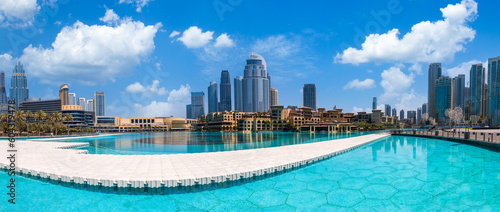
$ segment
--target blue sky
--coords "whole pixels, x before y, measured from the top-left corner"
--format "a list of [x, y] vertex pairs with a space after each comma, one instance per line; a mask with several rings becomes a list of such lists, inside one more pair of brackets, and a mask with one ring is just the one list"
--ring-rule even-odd
[[345, 1], [297, 1], [287, 2], [235, 0], [197, 1], [121, 0], [109, 1], [43, 0], [21, 0], [0, 2], [0, 69], [5, 72], [8, 86], [14, 65], [19, 59], [25, 65], [31, 97], [46, 99], [57, 98], [59, 86], [67, 82], [77, 97], [92, 98], [95, 91], [104, 91], [106, 95], [106, 114], [125, 117], [172, 116], [185, 117], [185, 105], [189, 103], [190, 91], [206, 91], [210, 81], [220, 81], [220, 70], [229, 70], [232, 78], [242, 75], [248, 53], [254, 50], [266, 58], [273, 87], [279, 90], [279, 104], [302, 106], [302, 85], [308, 83], [316, 83], [318, 107], [332, 108], [336, 106], [347, 112], [354, 112], [371, 108], [372, 97], [379, 97], [379, 105], [390, 104], [398, 109], [414, 110], [427, 100], [427, 69], [430, 62], [441, 62], [446, 75], [468, 74], [471, 64], [485, 62], [489, 58], [499, 56], [500, 30], [497, 26], [499, 1], [422, 1], [398, 0], [349, 2]]

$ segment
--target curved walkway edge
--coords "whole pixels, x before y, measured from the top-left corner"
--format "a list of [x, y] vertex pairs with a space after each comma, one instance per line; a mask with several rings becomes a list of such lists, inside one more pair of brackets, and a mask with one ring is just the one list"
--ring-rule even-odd
[[[127, 188], [125, 187], [142, 188], [146, 187], [153, 188], [204, 185], [215, 183], [221, 183], [260, 176], [303, 166], [326, 159], [380, 139], [390, 136], [389, 134], [373, 134], [342, 139], [310, 143], [258, 149], [188, 154], [158, 155], [116, 155], [82, 154], [86, 151], [67, 149], [87, 145], [87, 143], [40, 142], [24, 141], [16, 142], [18, 152], [16, 170], [21, 173], [52, 180], [85, 185]], [[8, 169], [7, 151], [0, 151], [0, 168]], [[0, 146], [7, 146], [7, 141], [0, 141]]]

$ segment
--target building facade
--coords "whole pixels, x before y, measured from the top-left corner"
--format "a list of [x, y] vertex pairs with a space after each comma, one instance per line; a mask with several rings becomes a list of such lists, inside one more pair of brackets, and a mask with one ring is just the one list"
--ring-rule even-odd
[[38, 98], [33, 98], [23, 102], [19, 105], [19, 109], [26, 112], [31, 111], [34, 115], [37, 111], [41, 110], [47, 114], [52, 114], [52, 113], [57, 111], [61, 111], [62, 108], [60, 99], [50, 100], [41, 100]]
[[61, 101], [61, 105], [68, 105], [69, 103], [69, 86], [66, 84], [60, 86], [59, 94], [59, 98]]
[[441, 77], [442, 74], [441, 63], [431, 63], [429, 66], [428, 73], [429, 71], [428, 78], [428, 89], [429, 117], [437, 118], [436, 117], [436, 110], [435, 112], [436, 105], [436, 101], [435, 103], [436, 97], [436, 80]]
[[86, 111], [86, 103], [85, 98], [78, 98], [78, 105], [80, 105], [84, 111], [85, 109]]
[[404, 110], [402, 110], [404, 109], [400, 110], [400, 117], [399, 115], [400, 120], [403, 120], [405, 117]]
[[397, 109], [395, 108], [392, 109], [392, 114], [390, 115], [394, 116], [397, 116]]
[[29, 98], [29, 92], [25, 70], [23, 69], [23, 65], [19, 62], [18, 62], [13, 71], [13, 75], [11, 81], [9, 100], [15, 100], [16, 106], [16, 108], [24, 101]]
[[316, 111], [317, 107], [316, 102], [316, 89], [315, 84], [305, 84], [303, 88], [303, 106], [311, 108], [314, 111]]
[[271, 106], [278, 105], [279, 105], [278, 98], [278, 90], [275, 88], [271, 88]]
[[188, 119], [197, 119], [201, 117], [201, 116], [205, 114], [204, 103], [204, 93], [202, 92], [191, 92], [191, 104], [187, 105], [186, 108], [186, 115]]
[[234, 110], [237, 111], [243, 111], [243, 100], [242, 83], [243, 77], [241, 76], [237, 76], [234, 80], [234, 103], [235, 107]]
[[456, 108], [457, 107], [462, 109], [463, 110], [464, 110], [465, 102], [464, 103], [465, 97], [465, 76], [464, 74], [460, 74], [452, 79], [452, 108]]
[[208, 88], [208, 113], [217, 112], [218, 112], [218, 89], [217, 84], [215, 81], [211, 81], [210, 84], [210, 86]]
[[489, 102], [487, 109], [487, 114], [489, 126], [496, 126], [500, 125], [500, 63], [500, 57], [495, 57], [497, 58], [492, 58], [488, 59], [488, 82], [487, 89], [488, 93], [487, 98]]
[[378, 109], [377, 108], [377, 97], [373, 97], [372, 104], [372, 110]]
[[452, 79], [447, 76], [440, 76], [436, 81], [435, 86], [435, 101], [436, 121], [442, 122], [446, 122], [448, 119], [445, 112], [446, 110], [451, 108], [452, 106], [452, 101], [451, 103], [452, 95]]
[[86, 110], [89, 111], [94, 111], [94, 103], [93, 99], [89, 99], [91, 100], [87, 100], [87, 106]]
[[6, 90], [5, 85], [5, 74], [2, 70], [2, 72], [0, 72], [0, 106], [7, 104]]
[[219, 111], [230, 111], [232, 110], [231, 97], [231, 80], [230, 75], [228, 70], [224, 70], [221, 72], [220, 87], [220, 94]]
[[94, 95], [94, 108], [95, 116], [105, 116], [105, 99], [104, 92], [96, 91]]
[[270, 78], [267, 72], [267, 65], [265, 59], [260, 55], [251, 51], [250, 58], [246, 60], [246, 64], [244, 72], [244, 76], [242, 80], [242, 94], [243, 112], [267, 112], [270, 108], [270, 99], [269, 95], [270, 85]]
[[385, 104], [385, 115], [390, 117], [391, 115], [392, 109], [391, 111], [391, 106], [389, 104]]
[[69, 97], [68, 102], [69, 105], [77, 105], [76, 96], [76, 94], [74, 93], [69, 93], [68, 96]]
[[485, 115], [481, 113], [483, 107], [487, 106], [482, 104], [482, 102], [483, 96], [486, 94], [485, 89], [485, 69], [482, 64], [475, 64], [471, 66], [470, 75], [470, 98], [469, 96], [470, 102], [470, 116], [474, 115], [476, 116], [480, 116]]

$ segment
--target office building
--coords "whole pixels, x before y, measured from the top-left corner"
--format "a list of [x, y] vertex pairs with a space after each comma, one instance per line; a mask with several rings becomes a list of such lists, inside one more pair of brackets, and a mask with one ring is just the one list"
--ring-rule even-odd
[[250, 58], [246, 60], [246, 63], [244, 72], [244, 76], [242, 80], [242, 92], [243, 112], [267, 112], [270, 108], [270, 99], [269, 95], [270, 83], [270, 78], [267, 72], [267, 65], [265, 59], [260, 55], [251, 51]]
[[279, 105], [278, 98], [278, 90], [275, 88], [271, 88], [271, 106], [278, 105]]
[[400, 109], [400, 118], [399, 116], [400, 120], [401, 120], [405, 118], [404, 112], [403, 108], [401, 111]]
[[237, 111], [243, 111], [243, 100], [242, 83], [243, 77], [241, 76], [237, 76], [234, 80], [234, 103], [235, 107], [234, 110]]
[[231, 99], [231, 82], [230, 75], [228, 70], [224, 70], [221, 72], [220, 87], [220, 96], [219, 111], [230, 111], [232, 110]]
[[392, 114], [390, 115], [394, 116], [397, 116], [397, 112], [396, 108], [393, 108], [392, 110]]
[[435, 96], [436, 94], [435, 88], [436, 90], [436, 86], [435, 84], [437, 79], [441, 77], [442, 73], [441, 67], [441, 63], [432, 63], [429, 65], [428, 86], [429, 116], [430, 117], [436, 118], [436, 110], [435, 112], [436, 104], [435, 102], [436, 98]]
[[446, 110], [451, 108], [452, 104], [451, 105], [452, 85], [452, 79], [447, 76], [440, 76], [436, 81], [435, 86], [435, 103], [436, 121], [441, 122], [445, 122], [449, 119], [448, 118], [445, 114]]
[[69, 100], [68, 98], [68, 104], [71, 105], [77, 105], [76, 96], [76, 94], [74, 93], [69, 93], [68, 96]]
[[191, 92], [191, 104], [187, 105], [186, 108], [186, 115], [188, 119], [197, 119], [201, 117], [201, 116], [205, 114], [204, 105], [204, 93], [202, 92]]
[[217, 84], [215, 81], [211, 81], [210, 84], [210, 86], [208, 88], [208, 113], [218, 112], [218, 91]]
[[465, 101], [464, 103], [465, 97], [465, 76], [464, 74], [460, 74], [452, 79], [452, 108], [456, 108], [457, 107], [462, 109], [463, 111], [464, 109]]
[[65, 85], [60, 86], [59, 94], [59, 98], [61, 101], [61, 105], [69, 105], [69, 88], [67, 84], [63, 84]]
[[68, 120], [63, 122], [64, 125], [70, 128], [86, 127], [90, 126], [94, 126], [95, 114], [93, 111], [87, 111], [83, 110], [82, 106], [78, 105], [63, 105], [61, 111], [63, 117], [67, 115], [71, 115], [74, 119], [70, 121]]
[[316, 89], [315, 84], [305, 84], [303, 88], [303, 106], [311, 108], [315, 112], [317, 108], [316, 103]]
[[94, 108], [95, 116], [105, 116], [105, 99], [104, 92], [102, 92], [96, 91], [94, 95]]
[[424, 103], [423, 105], [422, 103], [422, 116], [424, 114], [428, 114], [428, 103]]
[[86, 109], [86, 103], [85, 98], [78, 98], [78, 105], [80, 105], [85, 112]]
[[2, 72], [0, 72], [0, 106], [7, 104], [6, 90], [5, 85], [5, 74], [2, 70]]
[[416, 111], [407, 111], [407, 119], [415, 119], [416, 117]]
[[488, 59], [488, 73], [487, 98], [489, 102], [487, 110], [487, 115], [489, 126], [492, 127], [500, 125], [500, 80], [500, 55], [499, 57], [493, 58]]
[[16, 108], [18, 108], [19, 104], [23, 102], [25, 100], [29, 98], [29, 92], [25, 71], [22, 66], [20, 62], [18, 62], [13, 71], [13, 75], [12, 75], [10, 91], [9, 100], [15, 100]]
[[419, 123], [422, 119], [422, 108], [420, 107], [417, 108], [416, 117], [416, 122]]
[[485, 93], [486, 95], [485, 88], [485, 69], [482, 64], [474, 64], [476, 65], [472, 65], [470, 72], [470, 115], [483, 116], [481, 115], [485, 115], [481, 113], [483, 107], [487, 106], [482, 104], [482, 98], [483, 100]]
[[19, 109], [26, 112], [31, 111], [34, 115], [37, 111], [41, 110], [47, 114], [51, 114], [56, 111], [61, 111], [61, 101], [60, 99], [50, 100], [42, 100], [39, 98], [30, 98], [23, 102], [19, 105]]
[[94, 111], [94, 103], [93, 99], [89, 99], [91, 100], [87, 100], [87, 109], [86, 107], [87, 111]]
[[373, 97], [372, 106], [372, 110], [373, 110], [377, 109], [377, 97]]
[[391, 116], [391, 111], [392, 113], [391, 109], [391, 106], [389, 104], [385, 104], [385, 115], [387, 116]]

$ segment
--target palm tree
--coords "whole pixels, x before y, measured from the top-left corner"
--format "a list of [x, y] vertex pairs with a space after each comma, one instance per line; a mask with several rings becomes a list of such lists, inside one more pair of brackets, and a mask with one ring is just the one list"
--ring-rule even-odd
[[21, 122], [24, 118], [25, 116], [24, 111], [20, 110], [16, 110], [18, 111], [15, 111], [14, 118], [15, 118], [17, 122], [16, 126], [17, 124], [18, 132], [18, 136], [20, 136], [21, 132]]
[[4, 113], [0, 118], [1, 122], [3, 126], [4, 132], [7, 132], [9, 128], [9, 122], [8, 124], [9, 115], [8, 113]]
[[27, 124], [27, 128], [28, 136], [29, 136], [30, 129], [29, 124], [29, 120], [32, 116], [33, 118], [33, 113], [31, 111], [27, 111], [25, 114]]
[[59, 111], [55, 111], [54, 113], [53, 111], [52, 117], [53, 123], [54, 121], [53, 125], [54, 125], [56, 129], [55, 131], [55, 135], [57, 136], [58, 128], [58, 122], [62, 120], [62, 115]]
[[38, 110], [34, 115], [34, 117], [37, 121], [38, 129], [38, 136], [40, 136], [41, 131], [40, 120], [44, 120], [46, 118], [46, 114], [42, 110]]
[[[63, 117], [63, 121], [68, 122], [72, 122], [73, 120], [73, 116], [69, 114], [66, 114], [64, 118]], [[67, 124], [68, 130], [68, 137], [69, 135], [69, 130], [70, 132], [69, 128], [69, 124]]]

